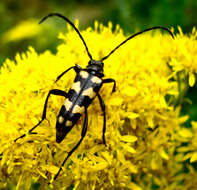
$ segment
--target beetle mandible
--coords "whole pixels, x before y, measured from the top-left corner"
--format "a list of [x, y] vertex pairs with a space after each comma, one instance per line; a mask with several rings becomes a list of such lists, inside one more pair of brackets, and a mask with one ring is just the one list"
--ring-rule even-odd
[[[68, 92], [63, 91], [58, 89], [54, 89], [50, 90], [45, 101], [44, 107], [42, 115], [42, 119], [32, 128], [28, 132], [29, 134], [33, 134], [33, 130], [41, 124], [46, 118], [46, 112], [48, 100], [51, 95], [56, 95], [65, 97], [64, 105], [63, 104], [57, 117], [56, 128], [56, 142], [59, 143], [64, 139], [69, 132], [75, 125], [81, 116], [81, 115], [85, 113], [85, 117], [81, 134], [81, 137], [77, 144], [68, 152], [68, 154], [62, 163], [59, 170], [53, 179], [56, 180], [56, 179], [62, 169], [62, 168], [67, 160], [77, 148], [81, 143], [85, 136], [87, 131], [88, 121], [88, 115], [87, 111], [88, 107], [91, 103], [95, 97], [98, 97], [103, 114], [103, 132], [102, 136], [103, 144], [106, 145], [105, 135], [106, 127], [106, 120], [105, 105], [99, 91], [103, 84], [108, 83], [113, 83], [112, 93], [116, 88], [116, 84], [115, 80], [111, 78], [103, 79], [104, 75], [103, 69], [104, 65], [103, 61], [107, 59], [112, 53], [129, 40], [136, 36], [148, 31], [156, 29], [161, 29], [165, 30], [174, 38], [173, 34], [168, 28], [160, 26], [152, 27], [139, 32], [134, 34], [130, 36], [116, 47], [106, 56], [99, 60], [94, 60], [91, 55], [85, 42], [85, 41], [79, 31], [75, 26], [69, 19], [62, 15], [58, 13], [50, 13], [50, 14], [42, 18], [39, 24], [43, 22], [48, 18], [54, 16], [60, 17], [70, 24], [77, 33], [82, 41], [86, 49], [88, 55], [90, 59], [86, 68], [84, 69], [77, 65], [71, 67], [66, 70], [57, 77], [56, 82], [65, 74], [72, 69], [76, 72], [76, 76], [72, 85]], [[22, 135], [14, 140], [16, 142], [17, 140], [26, 136], [26, 134]]]

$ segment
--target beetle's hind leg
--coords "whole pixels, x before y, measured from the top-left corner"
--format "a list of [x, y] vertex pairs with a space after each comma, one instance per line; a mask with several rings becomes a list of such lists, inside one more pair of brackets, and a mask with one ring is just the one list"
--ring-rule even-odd
[[87, 130], [88, 122], [88, 117], [87, 108], [85, 108], [85, 117], [83, 126], [81, 134], [81, 139], [79, 141], [71, 151], [69, 152], [68, 153], [67, 157], [66, 157], [61, 165], [60, 169], [59, 170], [56, 175], [55, 174], [54, 181], [55, 181], [59, 174], [62, 169], [62, 167], [63, 167], [65, 163], [72, 154], [78, 147], [81, 143], [86, 134]]
[[103, 133], [102, 140], [103, 138], [103, 143], [106, 147], [105, 133], [106, 129], [106, 115], [105, 108], [105, 104], [102, 98], [98, 92], [97, 97], [98, 95], [100, 105], [103, 112]]
[[[53, 95], [57, 95], [67, 97], [67, 93], [61, 90], [57, 89], [54, 89], [50, 90], [45, 101], [44, 107], [42, 115], [42, 119], [37, 123], [39, 124], [37, 124], [27, 132], [30, 134], [34, 134], [33, 133], [32, 131], [42, 123], [44, 119], [45, 121], [46, 117], [46, 112], [48, 101], [49, 98], [51, 94]], [[15, 143], [17, 140], [26, 136], [26, 134], [24, 134], [14, 140]]]

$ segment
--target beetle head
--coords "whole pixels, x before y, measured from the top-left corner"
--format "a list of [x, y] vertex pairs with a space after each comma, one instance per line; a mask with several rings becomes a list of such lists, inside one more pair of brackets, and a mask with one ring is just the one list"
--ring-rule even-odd
[[86, 68], [87, 71], [91, 73], [96, 75], [101, 78], [104, 77], [103, 70], [104, 64], [101, 60], [97, 61], [95, 60], [91, 60], [88, 62], [88, 66]]

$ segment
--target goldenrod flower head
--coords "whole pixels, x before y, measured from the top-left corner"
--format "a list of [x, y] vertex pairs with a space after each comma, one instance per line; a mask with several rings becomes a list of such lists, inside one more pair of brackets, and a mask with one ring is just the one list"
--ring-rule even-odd
[[[56, 84], [53, 83], [59, 74], [74, 64], [79, 64], [84, 68], [88, 62], [88, 56], [82, 43], [75, 31], [69, 29], [68, 33], [58, 36], [65, 41], [58, 47], [55, 55], [47, 51], [39, 55], [31, 46], [26, 53], [16, 55], [15, 61], [7, 60], [1, 68], [0, 83], [0, 148], [1, 158], [0, 187], [6, 187], [8, 183], [16, 184], [16, 189], [29, 189], [33, 180], [39, 182], [43, 188], [51, 181], [53, 189], [63, 189], [72, 186], [76, 189], [151, 189], [154, 184], [162, 189], [181, 189], [185, 187], [193, 187], [190, 182], [196, 178], [190, 179], [183, 174], [178, 175], [177, 172], [182, 170], [184, 159], [182, 154], [175, 154], [176, 148], [181, 146], [183, 142], [187, 142], [197, 135], [197, 129], [194, 134], [182, 126], [188, 117], [180, 117], [180, 106], [174, 108], [171, 100], [179, 96], [178, 81], [177, 73], [184, 70], [191, 78], [196, 72], [197, 61], [195, 52], [197, 51], [196, 38], [197, 33], [195, 28], [190, 37], [180, 33], [174, 40], [167, 34], [155, 33], [152, 37], [151, 33], [146, 33], [131, 40], [109, 57], [104, 63], [104, 72], [106, 77], [114, 78], [117, 83], [117, 91], [111, 95], [112, 86], [108, 84], [103, 85], [100, 93], [104, 100], [106, 105], [107, 122], [106, 139], [107, 147], [101, 144], [102, 137], [103, 117], [98, 100], [96, 98], [88, 110], [89, 115], [88, 132], [82, 143], [65, 164], [62, 171], [56, 181], [52, 181], [66, 155], [79, 140], [81, 133], [83, 117], [60, 144], [55, 143], [55, 130], [56, 116], [65, 98], [52, 96], [49, 101], [47, 111], [47, 119], [34, 131], [38, 134], [30, 135], [14, 143], [13, 140], [25, 133], [40, 121], [46, 96], [50, 89], [56, 88], [67, 91], [73, 82], [75, 73], [71, 71]], [[95, 28], [89, 28], [81, 32], [94, 59], [99, 59], [108, 54], [111, 50], [122, 42], [125, 38], [121, 29], [117, 26], [113, 33], [111, 22], [107, 27], [95, 21]], [[187, 157], [196, 162], [196, 145], [192, 145], [195, 154]], [[190, 176], [195, 176], [196, 172], [190, 167]], [[193, 78], [190, 84], [196, 83]], [[167, 96], [171, 97], [168, 101]]]

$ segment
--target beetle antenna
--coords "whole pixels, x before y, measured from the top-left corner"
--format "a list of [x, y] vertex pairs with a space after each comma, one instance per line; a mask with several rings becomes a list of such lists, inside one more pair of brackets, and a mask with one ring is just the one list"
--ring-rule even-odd
[[88, 55], [91, 60], [92, 60], [92, 57], [85, 42], [85, 41], [79, 31], [75, 26], [69, 19], [62, 15], [58, 13], [51, 13], [41, 19], [39, 23], [40, 24], [46, 20], [46, 19], [50, 17], [55, 16], [59, 17], [63, 19], [71, 25], [78, 34], [82, 41], [83, 41], [83, 45], [84, 44]]
[[155, 26], [157, 27], [152, 27], [139, 32], [134, 34], [135, 35], [132, 35], [125, 40], [115, 48], [106, 56], [101, 59], [101, 61], [105, 60], [106, 59], [113, 53], [114, 53], [115, 49], [116, 50], [125, 43], [129, 40], [135, 37], [136, 37], [136, 36], [148, 31], [156, 29], [162, 29], [168, 31], [166, 32], [170, 32], [169, 33], [172, 37], [174, 40], [174, 35], [173, 34], [168, 28], [160, 26]]

